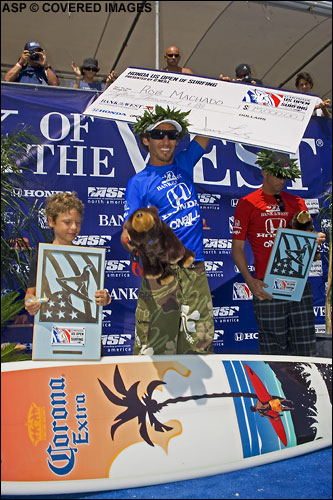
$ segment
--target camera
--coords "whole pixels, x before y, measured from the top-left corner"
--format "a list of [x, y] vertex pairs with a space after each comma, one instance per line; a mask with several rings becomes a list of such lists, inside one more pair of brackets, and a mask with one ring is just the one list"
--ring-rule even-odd
[[241, 81], [247, 83], [252, 83], [250, 82], [254, 79], [249, 75], [251, 74], [248, 74], [244, 75], [244, 76]]
[[40, 53], [38, 52], [33, 51], [35, 50], [30, 50], [29, 53], [30, 58], [32, 61], [36, 61], [40, 59]]

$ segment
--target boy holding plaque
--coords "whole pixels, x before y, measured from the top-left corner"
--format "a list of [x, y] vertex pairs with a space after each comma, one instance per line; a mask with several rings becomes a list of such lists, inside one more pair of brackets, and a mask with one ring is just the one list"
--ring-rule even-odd
[[[257, 154], [258, 158], [256, 162], [262, 169], [263, 181], [262, 187], [239, 200], [235, 210], [232, 247], [232, 255], [236, 264], [253, 294], [253, 304], [259, 332], [259, 350], [260, 354], [315, 356], [317, 354], [312, 292], [309, 282], [306, 283], [302, 297], [299, 302], [274, 298], [264, 290], [267, 286], [263, 281], [276, 234], [278, 228], [287, 228], [290, 221], [295, 213], [301, 210], [307, 210], [306, 204], [301, 197], [282, 191], [287, 179], [293, 180], [301, 176], [301, 172], [296, 164], [297, 160], [291, 160], [287, 154], [263, 149]], [[248, 239], [254, 256], [255, 266], [255, 278], [249, 272], [247, 260], [244, 249], [246, 239]], [[318, 233], [317, 243], [321, 244], [325, 239], [325, 233]]]
[[[73, 241], [80, 231], [84, 209], [84, 205], [81, 200], [77, 197], [75, 193], [65, 193], [57, 193], [47, 198], [46, 209], [46, 214], [49, 226], [53, 230], [54, 234], [53, 244], [58, 245], [72, 245]], [[36, 280], [38, 256], [36, 253], [31, 262], [26, 294], [25, 297], [25, 307], [30, 315], [36, 315], [42, 303], [45, 299], [40, 299], [36, 297]], [[97, 305], [102, 306], [108, 305], [111, 301], [111, 297], [107, 290], [97, 290], [95, 293], [95, 300]]]
[[[125, 220], [140, 207], [154, 206], [158, 209], [160, 218], [173, 230], [184, 245], [195, 253], [195, 261], [186, 269], [172, 264], [175, 278], [170, 284], [161, 285], [156, 279], [142, 279], [136, 312], [136, 331], [134, 349], [134, 354], [205, 354], [213, 352], [214, 325], [212, 300], [205, 269], [203, 250], [203, 224], [197, 195], [193, 181], [193, 168], [204, 153], [210, 139], [206, 137], [196, 136], [187, 149], [174, 156], [174, 152], [178, 141], [188, 134], [188, 123], [185, 117], [190, 113], [177, 111], [168, 107], [164, 109], [157, 105], [153, 112], [147, 111], [134, 123], [134, 131], [139, 137], [143, 146], [150, 154], [150, 160], [145, 169], [130, 179], [126, 191]], [[129, 251], [133, 250], [127, 230], [124, 228], [121, 237], [122, 244]]]

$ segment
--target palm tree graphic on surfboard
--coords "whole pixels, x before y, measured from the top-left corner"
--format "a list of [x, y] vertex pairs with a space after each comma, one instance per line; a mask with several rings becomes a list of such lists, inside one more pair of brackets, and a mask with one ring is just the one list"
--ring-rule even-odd
[[[154, 446], [147, 429], [147, 416], [153, 429], [158, 432], [172, 431], [172, 427], [165, 425], [158, 420], [155, 415], [164, 407], [168, 405], [193, 400], [215, 398], [223, 398], [230, 397], [234, 398], [241, 397], [256, 399], [262, 404], [268, 404], [275, 400], [275, 408], [277, 401], [286, 401], [280, 396], [273, 396], [269, 394], [263, 383], [253, 370], [248, 365], [244, 364], [247, 373], [255, 392], [254, 393], [242, 392], [217, 393], [177, 397], [168, 399], [160, 404], [152, 397], [153, 391], [159, 386], [166, 383], [160, 380], [153, 380], [148, 385], [145, 394], [140, 398], [137, 391], [140, 381], [135, 382], [127, 390], [121, 376], [118, 366], [116, 366], [114, 374], [114, 386], [119, 395], [112, 392], [99, 378], [98, 381], [105, 395], [110, 402], [115, 405], [127, 408], [115, 418], [110, 430], [112, 440], [114, 440], [115, 432], [120, 426], [133, 419], [137, 419], [139, 427], [139, 432], [144, 441], [151, 446]], [[287, 447], [287, 439], [284, 427], [279, 411], [275, 409], [270, 408], [266, 415], [260, 416], [267, 416], [281, 442]], [[282, 411], [291, 410], [294, 408], [281, 408], [281, 403], [276, 405]]]

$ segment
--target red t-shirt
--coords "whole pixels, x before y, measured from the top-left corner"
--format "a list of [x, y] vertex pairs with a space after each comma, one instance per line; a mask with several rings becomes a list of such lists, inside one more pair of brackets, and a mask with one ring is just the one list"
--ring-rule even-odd
[[263, 193], [261, 188], [238, 200], [234, 218], [233, 235], [233, 239], [245, 241], [248, 238], [254, 257], [255, 271], [255, 276], [258, 280], [264, 278], [265, 272], [278, 228], [289, 228], [289, 222], [294, 214], [301, 210], [307, 210], [306, 204], [302, 198], [286, 192], [281, 192], [280, 195], [285, 205], [285, 211], [281, 213], [278, 203], [274, 196]]

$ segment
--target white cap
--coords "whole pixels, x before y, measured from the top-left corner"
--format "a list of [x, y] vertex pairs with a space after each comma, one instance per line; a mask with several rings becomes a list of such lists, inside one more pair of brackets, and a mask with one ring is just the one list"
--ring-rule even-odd
[[174, 120], [170, 120], [167, 119], [156, 122], [156, 123], [149, 126], [145, 129], [145, 132], [148, 132], [153, 130], [159, 125], [163, 123], [168, 123], [174, 126], [179, 133], [183, 132], [182, 131], [182, 128], [180, 124]]

